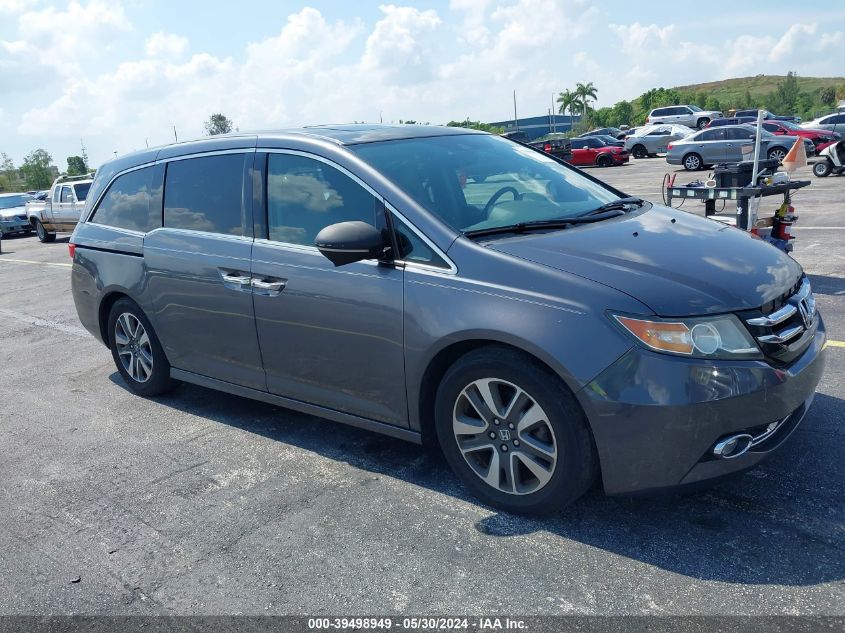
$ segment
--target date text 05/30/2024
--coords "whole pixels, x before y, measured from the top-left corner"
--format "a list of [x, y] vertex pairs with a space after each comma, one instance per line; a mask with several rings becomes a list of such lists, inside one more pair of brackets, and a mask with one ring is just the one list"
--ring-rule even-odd
[[392, 629], [422, 631], [455, 630], [491, 631], [508, 630], [527, 630], [526, 623], [520, 619], [489, 617], [468, 618], [464, 617], [405, 617], [401, 618], [379, 617], [321, 617], [323, 618], [308, 618], [308, 628], [314, 630], [388, 630]]

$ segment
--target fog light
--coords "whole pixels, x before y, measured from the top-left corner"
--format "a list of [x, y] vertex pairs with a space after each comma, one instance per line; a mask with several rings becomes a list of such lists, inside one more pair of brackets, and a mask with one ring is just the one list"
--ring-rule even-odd
[[713, 455], [718, 458], [727, 459], [738, 457], [746, 452], [750, 449], [753, 439], [751, 435], [747, 434], [737, 434], [726, 438], [717, 443], [713, 449]]

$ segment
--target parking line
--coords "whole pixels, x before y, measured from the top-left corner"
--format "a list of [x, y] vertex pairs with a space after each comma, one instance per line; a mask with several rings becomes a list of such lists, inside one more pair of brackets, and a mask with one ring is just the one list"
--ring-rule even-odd
[[31, 260], [9, 259], [0, 257], [0, 262], [20, 263], [27, 264], [45, 265], [49, 266], [66, 267], [72, 267], [72, 264], [66, 263], [61, 263], [43, 262]]
[[838, 347], [845, 348], [845, 342], [841, 341], [832, 340], [828, 340], [825, 344], [825, 347]]

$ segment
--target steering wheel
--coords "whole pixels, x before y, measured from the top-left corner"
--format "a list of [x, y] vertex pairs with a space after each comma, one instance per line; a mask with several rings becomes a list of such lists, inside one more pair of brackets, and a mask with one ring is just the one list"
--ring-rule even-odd
[[484, 216], [485, 218], [489, 216], [491, 210], [501, 196], [507, 193], [511, 193], [515, 200], [521, 200], [522, 196], [513, 186], [505, 186], [496, 191], [486, 204], [484, 208]]

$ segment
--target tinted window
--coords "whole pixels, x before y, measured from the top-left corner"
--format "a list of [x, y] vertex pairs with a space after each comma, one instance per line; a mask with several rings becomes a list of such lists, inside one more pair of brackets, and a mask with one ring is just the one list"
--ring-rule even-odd
[[671, 129], [667, 128], [658, 128], [648, 133], [648, 135], [660, 136], [669, 134]]
[[73, 186], [75, 191], [76, 197], [78, 201], [85, 201], [91, 186], [91, 183], [81, 183]]
[[340, 222], [358, 220], [376, 226], [380, 224], [377, 219], [378, 204], [376, 198], [348, 176], [331, 166], [316, 160], [296, 155], [270, 154], [268, 161], [267, 201], [269, 238], [274, 241], [313, 246], [316, 235], [323, 227]]
[[73, 202], [73, 197], [71, 187], [67, 186], [63, 186], [61, 190], [61, 197], [60, 201], [63, 203], [68, 203]]
[[164, 227], [243, 236], [243, 176], [245, 155], [238, 153], [194, 158], [170, 162], [167, 166], [164, 191]]
[[655, 109], [652, 113], [652, 116], [655, 117], [664, 116], [668, 114], [667, 110], [670, 110], [667, 108], [657, 108], [659, 109]]
[[[612, 192], [580, 175], [578, 171], [567, 167], [545, 154], [507, 141], [492, 135], [469, 134], [407, 139], [351, 145], [349, 149], [371, 165], [425, 209], [456, 230], [465, 231], [502, 226], [525, 221], [568, 217], [592, 210], [616, 197]], [[573, 140], [573, 147], [584, 143], [587, 139]]]
[[399, 248], [399, 252], [396, 258], [409, 262], [414, 262], [448, 269], [449, 265], [425, 242], [401, 220], [392, 214], [393, 225], [397, 235], [397, 241]]
[[770, 132], [774, 133], [780, 130], [781, 129], [778, 125], [770, 123], [763, 123], [762, 126], [764, 129]]
[[698, 138], [698, 140], [705, 141], [720, 141], [725, 139], [725, 130], [718, 128], [716, 129], [709, 129], [702, 133]]
[[161, 218], [160, 209], [150, 209], [150, 193], [153, 169], [149, 167], [127, 173], [117, 178], [112, 184], [100, 202], [91, 220], [99, 224], [144, 232], [152, 230], [161, 226]]
[[753, 139], [755, 135], [751, 130], [742, 129], [740, 128], [728, 128], [726, 131], [726, 139], [731, 140], [742, 140]]
[[6, 196], [0, 197], [0, 209], [7, 209], [14, 208], [20, 206], [24, 206], [27, 201], [31, 200], [30, 196], [22, 195], [16, 196]]
[[833, 117], [827, 121], [828, 123], [841, 124], [845, 124], [845, 115], [838, 115]]
[[589, 142], [585, 139], [573, 139], [571, 143], [571, 149], [585, 149], [589, 147]]

